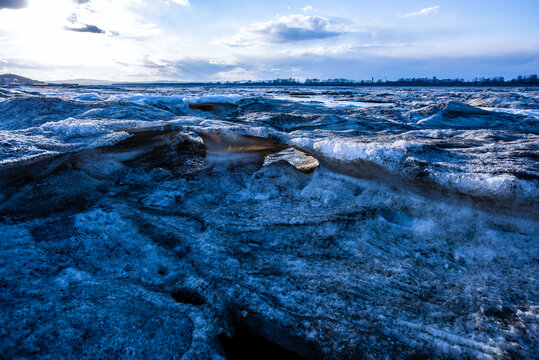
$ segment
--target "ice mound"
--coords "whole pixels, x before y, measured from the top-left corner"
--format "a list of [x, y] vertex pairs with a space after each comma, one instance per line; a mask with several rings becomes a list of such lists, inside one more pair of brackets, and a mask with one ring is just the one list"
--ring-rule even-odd
[[436, 174], [435, 177], [437, 181], [461, 192], [478, 196], [487, 196], [491, 198], [498, 198], [526, 200], [536, 204], [539, 196], [539, 188], [536, 182], [519, 179], [515, 176], [510, 174], [498, 174], [500, 175], [466, 173], [462, 174], [456, 173], [448, 173]]
[[343, 126], [349, 125], [348, 120], [337, 115], [327, 115], [305, 114], [301, 115], [297, 114], [279, 113], [272, 113], [265, 115], [258, 114], [254, 119], [250, 118], [251, 121], [255, 120], [264, 124], [266, 124], [280, 131], [289, 132], [299, 130], [318, 128], [330, 128], [336, 125]]
[[189, 109], [195, 113], [200, 112], [206, 113], [208, 112], [217, 115], [231, 115], [237, 112], [239, 104], [243, 102], [244, 97], [240, 95], [207, 95], [209, 96], [195, 97], [186, 99]]
[[[194, 118], [186, 118], [171, 120], [157, 120], [151, 121], [151, 119], [139, 120], [109, 119], [94, 119], [94, 115], [89, 118], [70, 118], [59, 121], [47, 122], [38, 127], [13, 131], [0, 131], [0, 164], [12, 168], [18, 164], [23, 164], [41, 159], [49, 159], [53, 157], [106, 146], [113, 146], [140, 133], [149, 135], [157, 133], [162, 134], [174, 133], [181, 127], [194, 126], [200, 123], [200, 119]], [[131, 112], [129, 118], [136, 117]], [[2, 175], [4, 169], [0, 168], [0, 175]], [[187, 128], [186, 134], [190, 133]], [[147, 146], [146, 150], [152, 148]]]
[[493, 120], [487, 116], [490, 114], [488, 111], [456, 101], [450, 101], [446, 103], [431, 105], [411, 112], [411, 117], [414, 118], [423, 117], [421, 120], [417, 121], [417, 125], [428, 127], [445, 128], [474, 128], [492, 125], [484, 122]]
[[217, 113], [229, 112], [237, 109], [239, 103], [245, 98], [239, 95], [213, 95], [189, 97], [173, 95], [164, 96], [148, 95], [137, 95], [128, 97], [120, 96], [113, 96], [108, 100], [125, 100], [139, 104], [148, 105], [158, 109], [164, 110], [178, 116], [189, 114], [193, 111], [197, 111]]
[[534, 96], [517, 90], [510, 90], [512, 91], [502, 90], [491, 91], [486, 90], [481, 93], [473, 94], [467, 99], [466, 103], [473, 106], [478, 107], [498, 108], [527, 109], [539, 109], [539, 105], [535, 100]]
[[[65, 120], [54, 122], [48, 122], [40, 126], [40, 129], [44, 132], [48, 132], [54, 134], [53, 136], [60, 137], [67, 140], [78, 137], [90, 137], [104, 134], [108, 132], [108, 130], [101, 121], [82, 120], [70, 118]], [[110, 128], [110, 122], [106, 125]]]
[[115, 119], [138, 120], [145, 121], [171, 120], [176, 118], [176, 115], [167, 110], [157, 108], [152, 106], [148, 106], [122, 101], [107, 101], [89, 110], [75, 116], [75, 118], [84, 119], [104, 119], [102, 120]]
[[243, 95], [228, 94], [230, 95], [209, 95], [197, 97], [191, 97], [186, 99], [187, 103], [192, 104], [222, 104], [237, 105], [245, 99]]
[[20, 94], [18, 91], [12, 91], [5, 89], [0, 89], [0, 98], [9, 98], [15, 95]]
[[184, 97], [180, 96], [144, 96], [142, 95], [138, 96], [132, 96], [123, 99], [134, 102], [138, 104], [148, 105], [158, 109], [164, 110], [171, 113], [175, 115], [184, 115], [188, 113], [189, 109]]
[[502, 129], [533, 132], [537, 134], [539, 130], [535, 119], [531, 119], [513, 114], [489, 111], [456, 101], [451, 101], [446, 103], [433, 105], [417, 110], [410, 112], [410, 118], [419, 119], [416, 124], [422, 128], [457, 129]]
[[397, 170], [399, 165], [403, 163], [406, 157], [405, 151], [407, 147], [412, 145], [400, 140], [390, 143], [364, 143], [352, 141], [349, 139], [323, 139], [325, 140], [315, 141], [312, 145], [298, 140], [298, 145], [305, 144], [312, 148], [314, 153], [319, 153], [325, 158], [349, 161], [358, 160], [358, 159], [370, 161], [378, 164], [382, 164], [391, 169]]
[[95, 93], [86, 93], [84, 94], [80, 94], [76, 96], [73, 97], [74, 100], [87, 101], [101, 101], [105, 99], [99, 95]]
[[28, 97], [18, 97], [5, 100], [0, 102], [0, 129], [5, 130], [13, 130], [39, 126], [45, 122], [61, 120], [73, 116], [80, 114], [96, 106], [95, 105], [76, 101], [52, 97], [36, 96], [30, 96]]

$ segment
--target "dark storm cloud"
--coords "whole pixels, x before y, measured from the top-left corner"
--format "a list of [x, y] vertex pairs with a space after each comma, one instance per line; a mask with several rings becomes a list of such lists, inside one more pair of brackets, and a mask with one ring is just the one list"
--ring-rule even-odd
[[82, 27], [65, 27], [65, 29], [69, 31], [80, 32], [85, 32], [90, 33], [101, 34], [105, 33], [105, 31], [94, 25], [83, 24], [85, 25]]
[[27, 0], [0, 0], [0, 10], [5, 8], [10, 9], [20, 9], [26, 7], [28, 2]]

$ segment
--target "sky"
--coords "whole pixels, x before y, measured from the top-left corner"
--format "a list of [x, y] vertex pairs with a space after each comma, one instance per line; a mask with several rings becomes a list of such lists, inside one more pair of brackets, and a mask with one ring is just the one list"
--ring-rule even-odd
[[0, 0], [0, 73], [14, 73], [40, 80], [93, 79], [117, 81], [225, 81], [288, 78], [304, 79], [308, 78], [385, 79], [390, 80], [412, 77], [465, 78], [503, 76], [507, 78], [539, 73], [539, 0], [379, 0], [305, 0], [58, 0]]

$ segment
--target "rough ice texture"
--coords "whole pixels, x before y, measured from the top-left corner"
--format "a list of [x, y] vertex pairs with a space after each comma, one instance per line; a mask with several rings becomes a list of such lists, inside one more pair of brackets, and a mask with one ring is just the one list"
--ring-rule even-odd
[[3, 91], [0, 106], [0, 358], [161, 358], [216, 359], [228, 356], [220, 341], [242, 327], [307, 358], [441, 358], [534, 358], [538, 351], [539, 309], [538, 263], [537, 116], [534, 112], [500, 113], [487, 108], [534, 110], [538, 92], [530, 90], [311, 89], [308, 101], [301, 101], [288, 89], [254, 89], [220, 88], [221, 95], [200, 88], [69, 89], [49, 87], [47, 96], [27, 95], [24, 89]]

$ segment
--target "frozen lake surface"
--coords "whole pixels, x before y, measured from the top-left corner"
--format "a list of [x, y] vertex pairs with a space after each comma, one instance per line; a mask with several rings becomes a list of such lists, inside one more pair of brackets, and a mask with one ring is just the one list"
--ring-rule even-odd
[[306, 358], [483, 358], [534, 358], [538, 352], [539, 308], [538, 260], [539, 256], [539, 91], [534, 89], [437, 88], [108, 86], [59, 87], [0, 87], [0, 358], [89, 358], [100, 357], [214, 359], [238, 356], [227, 339], [236, 336], [235, 347], [250, 346], [235, 333], [249, 332]]

